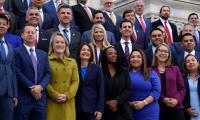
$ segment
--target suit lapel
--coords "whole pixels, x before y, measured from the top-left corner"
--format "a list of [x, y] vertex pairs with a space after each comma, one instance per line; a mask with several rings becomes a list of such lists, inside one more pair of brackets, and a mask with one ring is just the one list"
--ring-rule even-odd
[[28, 65], [29, 63], [33, 70], [34, 70], [33, 66], [32, 61], [28, 52], [24, 45], [23, 44], [21, 52], [26, 59], [26, 60], [28, 63]]

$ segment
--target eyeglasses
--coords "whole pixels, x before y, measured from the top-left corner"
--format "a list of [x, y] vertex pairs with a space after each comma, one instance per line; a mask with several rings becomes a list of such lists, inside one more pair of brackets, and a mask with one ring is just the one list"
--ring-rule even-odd
[[168, 50], [158, 49], [158, 52], [163, 53], [169, 53], [169, 51]]

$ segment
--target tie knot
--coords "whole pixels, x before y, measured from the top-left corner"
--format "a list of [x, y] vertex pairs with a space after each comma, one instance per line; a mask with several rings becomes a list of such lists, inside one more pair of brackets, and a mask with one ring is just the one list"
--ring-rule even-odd
[[168, 21], [164, 21], [166, 25], [167, 22]]
[[65, 33], [66, 33], [70, 32], [66, 29], [63, 29], [64, 34]]
[[128, 45], [130, 43], [128, 42], [124, 42], [125, 45]]
[[32, 48], [31, 47], [29, 51], [31, 52], [34, 52], [34, 49]]

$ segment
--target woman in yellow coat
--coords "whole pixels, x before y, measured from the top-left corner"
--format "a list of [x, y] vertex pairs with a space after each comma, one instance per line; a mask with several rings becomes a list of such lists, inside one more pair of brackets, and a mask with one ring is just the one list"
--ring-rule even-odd
[[68, 58], [69, 54], [68, 44], [66, 39], [63, 37], [61, 33], [55, 32], [52, 36], [50, 41], [49, 54], [49, 61], [51, 72], [51, 79], [49, 85], [48, 83], [47, 92], [47, 120], [76, 120], [75, 103], [75, 97], [79, 84], [79, 78], [77, 66], [76, 62], [74, 59]]

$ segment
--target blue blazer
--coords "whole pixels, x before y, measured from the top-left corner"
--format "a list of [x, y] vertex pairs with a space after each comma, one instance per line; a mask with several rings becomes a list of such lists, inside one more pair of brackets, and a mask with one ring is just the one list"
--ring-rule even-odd
[[[87, 31], [86, 31], [82, 34], [81, 39], [82, 42], [85, 42], [90, 43], [91, 41], [91, 35], [92, 33], [91, 32], [93, 31], [89, 30]], [[112, 32], [108, 31], [106, 31], [107, 35], [107, 39], [110, 44], [114, 45], [115, 43], [115, 38]]]
[[12, 46], [8, 43], [7, 42], [8, 49], [8, 53], [6, 59], [7, 60], [3, 60], [0, 56], [0, 79], [1, 77], [0, 82], [0, 95], [8, 95], [10, 97], [15, 97], [13, 96], [17, 97], [17, 84], [15, 68], [15, 57], [14, 52]]
[[53, 14], [48, 13], [43, 10], [43, 18], [44, 18], [41, 29], [46, 30], [50, 29], [56, 26], [57, 26], [56, 20], [56, 16], [51, 15]]
[[[147, 43], [148, 41], [148, 44], [150, 40], [149, 40], [151, 33], [152, 29], [152, 25], [150, 20], [145, 17], [143, 17], [144, 21], [146, 25], [146, 32], [144, 32], [145, 34], [145, 38]], [[138, 30], [143, 31], [142, 27], [138, 19], [136, 18], [135, 24], [134, 25], [136, 30]]]
[[4, 34], [4, 38], [6, 42], [7, 42], [14, 48], [22, 46], [22, 41], [21, 37], [17, 36], [18, 35], [14, 35], [12, 34], [7, 32], [7, 33]]
[[79, 68], [79, 74], [80, 82], [78, 91], [76, 97], [76, 110], [79, 112], [83, 111], [84, 112], [94, 114], [95, 111], [99, 111], [99, 112], [103, 113], [104, 109], [104, 83], [103, 74], [101, 69], [98, 65], [94, 64], [89, 64], [87, 68], [87, 71], [84, 78], [82, 76], [80, 65], [78, 66]]
[[32, 103], [38, 102], [40, 105], [45, 106], [46, 104], [46, 98], [45, 89], [50, 79], [50, 70], [48, 62], [48, 58], [47, 53], [38, 49], [34, 50], [36, 51], [37, 61], [37, 85], [41, 85], [43, 87], [42, 96], [41, 100], [37, 101], [35, 99], [30, 92], [30, 88], [29, 87], [34, 85], [34, 71], [31, 59], [28, 52], [25, 47], [24, 45], [15, 49], [16, 63], [16, 71], [18, 83], [19, 92], [18, 93], [18, 98], [20, 103], [23, 104], [34, 104]]

